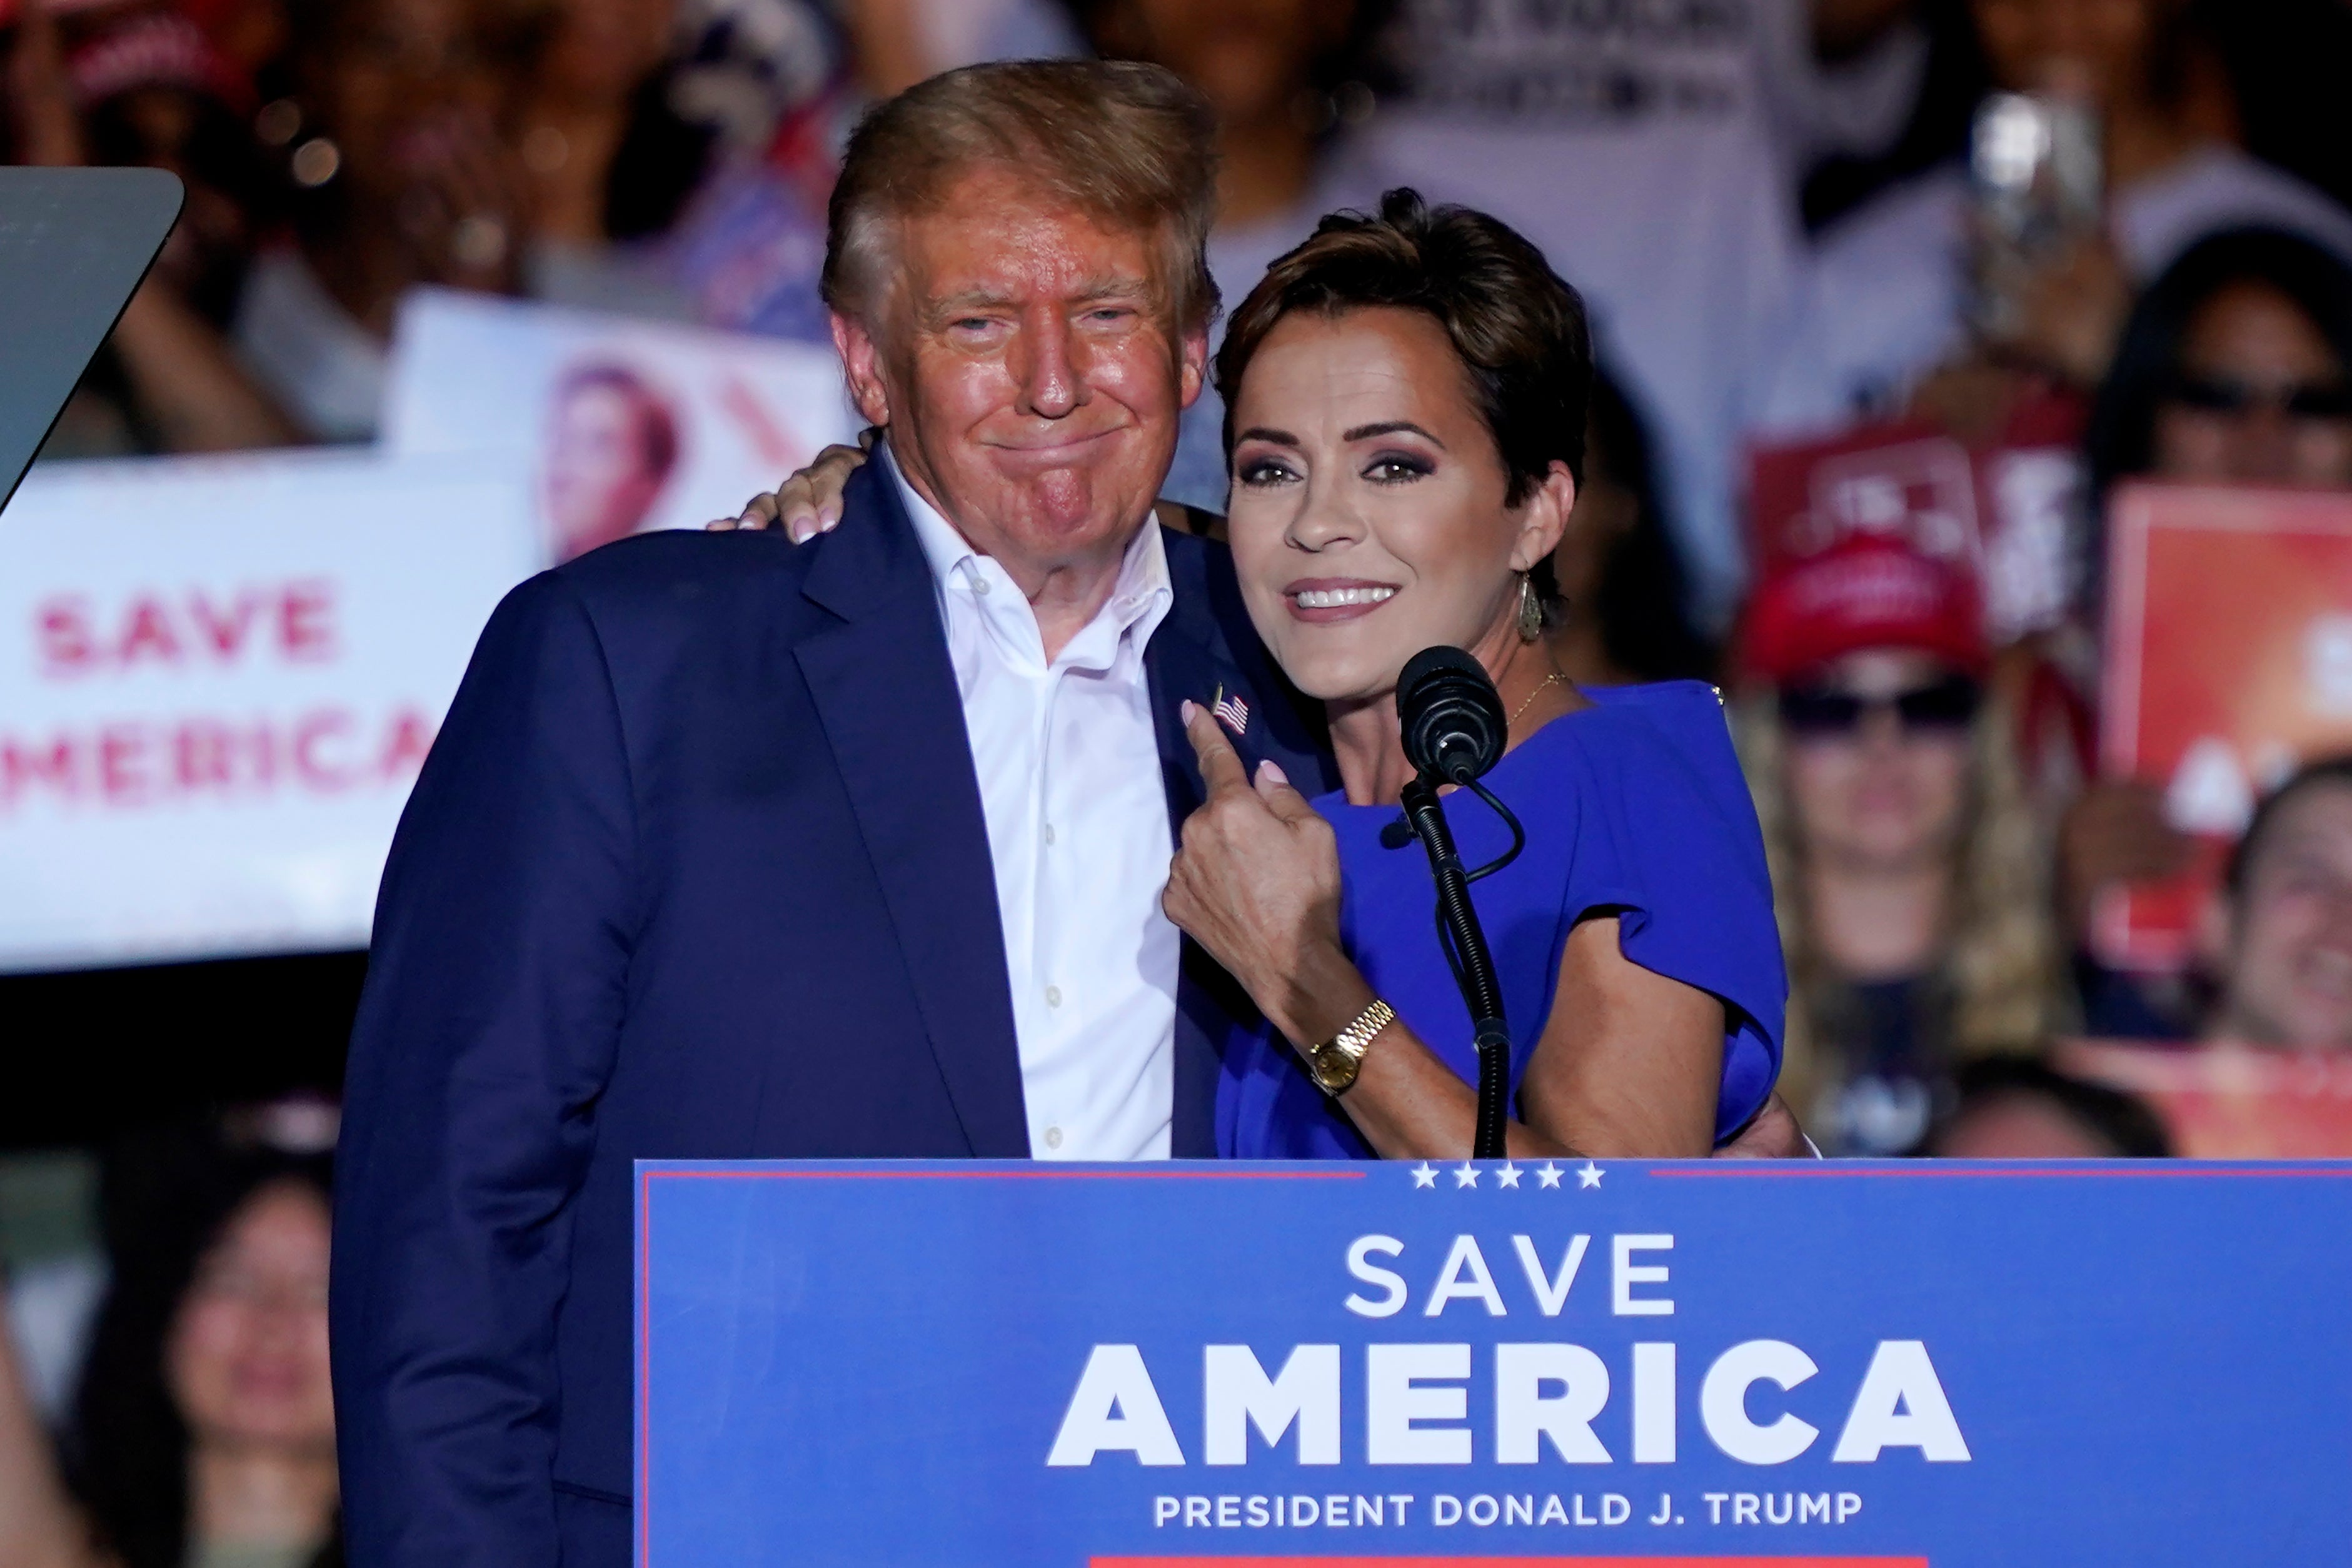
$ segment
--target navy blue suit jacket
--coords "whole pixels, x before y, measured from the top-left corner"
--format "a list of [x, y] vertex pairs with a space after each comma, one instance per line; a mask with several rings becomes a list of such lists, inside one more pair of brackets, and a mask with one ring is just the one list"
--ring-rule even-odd
[[[338, 1184], [331, 1324], [347, 1538], [354, 1568], [524, 1568], [627, 1563], [632, 1450], [632, 1162], [640, 1158], [1026, 1157], [1026, 1121], [989, 844], [932, 578], [892, 482], [875, 466], [853, 478], [839, 529], [797, 548], [777, 533], [664, 533], [626, 540], [520, 586], [492, 616], [401, 823], [380, 894], [369, 982], [352, 1047]], [[1315, 717], [1280, 679], [1249, 628], [1226, 554], [1209, 542], [1167, 534], [1174, 601], [1145, 655], [1172, 824], [1197, 805], [1202, 784], [1176, 708], [1223, 689], [1251, 702], [1245, 757], [1273, 756], [1310, 793], [1330, 776]], [[1247, 998], [1188, 942], [1178, 1007], [1174, 1152], [1211, 1156], [1217, 1045]]]

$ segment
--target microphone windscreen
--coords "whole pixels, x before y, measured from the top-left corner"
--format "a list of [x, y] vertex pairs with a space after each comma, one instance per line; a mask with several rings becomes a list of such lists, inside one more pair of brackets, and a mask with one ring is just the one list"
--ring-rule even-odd
[[1460, 648], [1440, 645], [1423, 650], [1407, 662], [1397, 685], [1397, 702], [1407, 759], [1423, 777], [1460, 783], [1483, 775], [1501, 757], [1507, 737], [1507, 718], [1491, 679], [1475, 658]]

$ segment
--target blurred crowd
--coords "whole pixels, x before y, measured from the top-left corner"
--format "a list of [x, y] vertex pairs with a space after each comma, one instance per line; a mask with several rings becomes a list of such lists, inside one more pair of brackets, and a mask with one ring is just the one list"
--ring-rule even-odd
[[[1591, 302], [1605, 374], [1591, 421], [1591, 479], [1554, 565], [1572, 614], [1552, 635], [1579, 682], [1705, 678], [1725, 688], [1769, 849], [1792, 987], [1786, 1093], [1831, 1153], [2062, 1156], [2161, 1155], [2172, 1145], [2147, 1105], [2069, 1074], [2052, 1042], [2078, 1035], [2352, 1048], [2352, 762], [2307, 762], [2254, 809], [2179, 974], [2127, 973], [2096, 956], [2094, 912], [2113, 889], [2178, 871], [2191, 853], [2152, 781], [2099, 777], [2095, 755], [2105, 501], [2137, 478], [2352, 492], [2352, 145], [2341, 108], [2352, 26], [2345, 0], [1756, 0], [1580, 6], [1478, 0], [0, 0], [0, 146], [12, 163], [156, 164], [186, 182], [184, 218], [50, 439], [48, 458], [367, 441], [376, 432], [395, 307], [426, 284], [822, 342], [816, 285], [834, 156], [861, 105], [940, 68], [992, 57], [1091, 51], [1163, 63], [1198, 86], [1223, 118], [1223, 211], [1211, 265], [1229, 301], [1328, 212], [1402, 184], [1493, 212], [1533, 237]], [[0, 1182], [0, 1247], [16, 1268], [16, 1348], [0, 1333], [0, 1563], [284, 1568], [331, 1559], [335, 1492], [324, 1365], [324, 1106], [296, 1104], [150, 1132], [82, 1166], [56, 1244], [26, 1242], [40, 1205]], [[2001, 585], [1914, 530], [1870, 527], [1770, 570], [1756, 546], [1756, 453], [1867, 444], [1871, 430], [1941, 436], [1975, 453], [2031, 440], [2067, 454], [2034, 614], [1987, 614]], [[1211, 393], [1189, 416], [1168, 499], [1222, 512], [1221, 414]]]

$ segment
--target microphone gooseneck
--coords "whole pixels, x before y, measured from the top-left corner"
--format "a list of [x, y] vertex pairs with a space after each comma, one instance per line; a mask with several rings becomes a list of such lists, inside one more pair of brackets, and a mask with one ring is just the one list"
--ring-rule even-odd
[[[1507, 739], [1508, 717], [1484, 667], [1462, 649], [1441, 646], [1425, 649], [1407, 663], [1397, 685], [1397, 701], [1406, 756], [1417, 773], [1401, 793], [1405, 823], [1430, 856], [1436, 892], [1438, 936], [1472, 1016], [1479, 1072], [1473, 1156], [1481, 1160], [1504, 1158], [1509, 1107], [1509, 1040], [1499, 984], [1468, 888], [1469, 882], [1507, 864], [1525, 843], [1514, 816], [1476, 781], [1499, 760]], [[1436, 791], [1448, 782], [1468, 788], [1498, 813], [1513, 830], [1513, 847], [1503, 858], [1475, 872], [1465, 872]]]

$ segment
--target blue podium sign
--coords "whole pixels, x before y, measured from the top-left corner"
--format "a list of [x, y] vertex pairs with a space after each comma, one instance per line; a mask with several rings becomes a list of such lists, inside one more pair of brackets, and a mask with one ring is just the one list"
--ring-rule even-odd
[[638, 1554], [646, 1568], [727, 1563], [1163, 1568], [1199, 1563], [1843, 1564], [1850, 1568], [2241, 1568], [2352, 1560], [2352, 1165], [1574, 1163], [1475, 1165], [640, 1164]]

